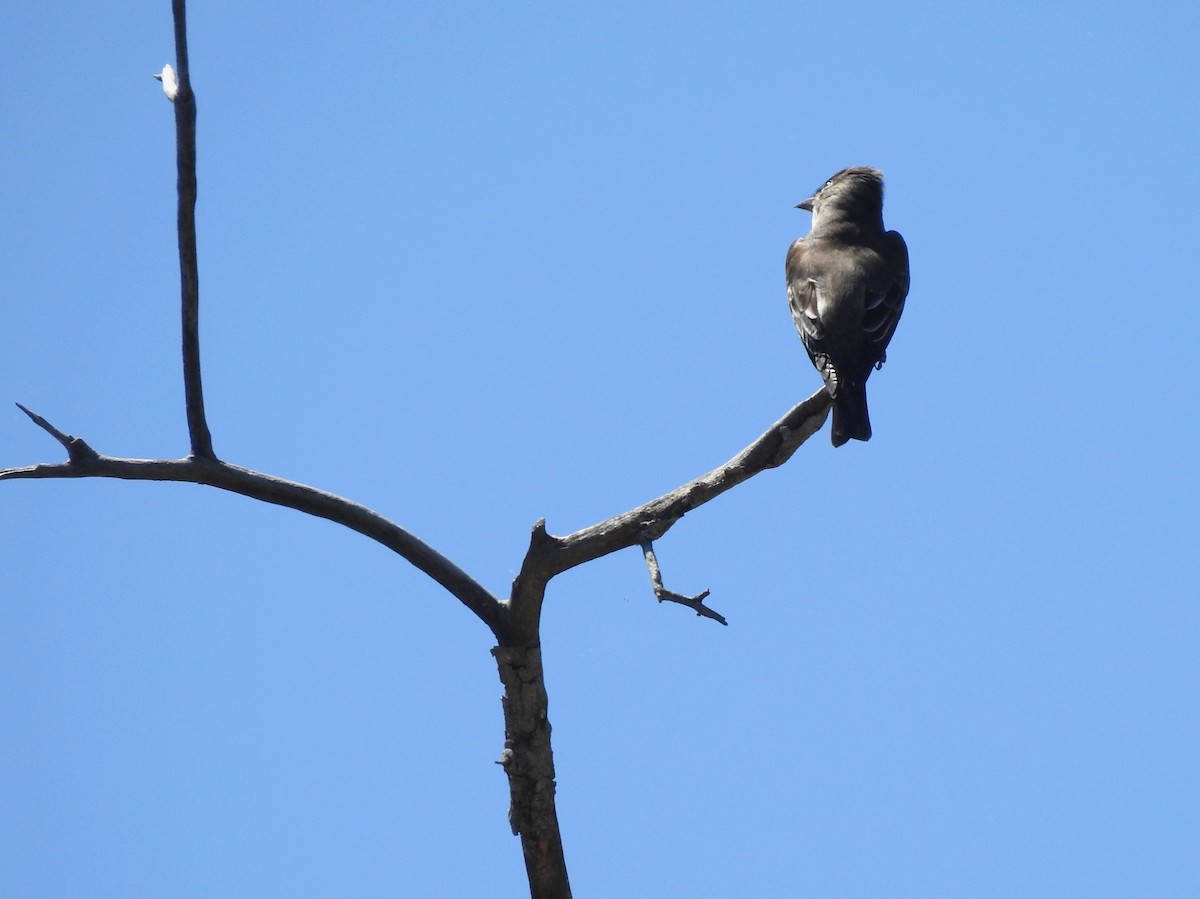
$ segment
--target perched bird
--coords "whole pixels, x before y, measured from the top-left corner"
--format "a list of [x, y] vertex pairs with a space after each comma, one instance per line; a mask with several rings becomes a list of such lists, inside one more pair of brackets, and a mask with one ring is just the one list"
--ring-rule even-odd
[[790, 246], [786, 259], [787, 290], [792, 317], [809, 356], [822, 377], [833, 402], [832, 444], [837, 448], [851, 439], [866, 441], [872, 436], [865, 386], [872, 369], [882, 367], [886, 349], [900, 317], [909, 288], [909, 268], [906, 244], [898, 232], [885, 230], [882, 217], [883, 177], [879, 170], [862, 166], [843, 169], [831, 177], [812, 197], [796, 206], [812, 213], [811, 231]]
[[175, 73], [171, 65], [166, 64], [161, 72], [153, 75], [154, 78], [162, 82], [163, 90], [168, 100], [174, 102], [176, 96], [178, 91], [178, 84]]

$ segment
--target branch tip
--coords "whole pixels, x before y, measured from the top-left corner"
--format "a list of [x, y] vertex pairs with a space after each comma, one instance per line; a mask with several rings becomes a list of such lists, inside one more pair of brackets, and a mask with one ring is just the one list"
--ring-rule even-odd
[[66, 449], [71, 463], [76, 464], [97, 459], [99, 455], [85, 440], [62, 432], [44, 418], [19, 402], [17, 406], [23, 412], [39, 427], [49, 434]]

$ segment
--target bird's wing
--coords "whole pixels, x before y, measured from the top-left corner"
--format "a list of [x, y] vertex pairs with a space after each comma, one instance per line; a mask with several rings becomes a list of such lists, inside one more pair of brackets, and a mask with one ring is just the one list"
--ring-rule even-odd
[[805, 239], [799, 239], [793, 243], [788, 252], [786, 262], [787, 289], [790, 309], [794, 323], [809, 356], [832, 394], [837, 385], [837, 374], [828, 355], [825, 328], [818, 315], [818, 292], [820, 285], [806, 261], [812, 247]]
[[885, 262], [886, 275], [875, 288], [868, 292], [863, 321], [864, 332], [869, 341], [871, 362], [877, 369], [886, 360], [886, 348], [893, 335], [901, 315], [909, 288], [909, 270], [907, 249], [903, 238], [895, 231], [885, 233], [878, 249]]
[[810, 339], [814, 341], [820, 341], [825, 333], [818, 316], [817, 307], [817, 293], [818, 283], [807, 270], [805, 263], [810, 247], [802, 238], [794, 242], [788, 252], [786, 268], [788, 297], [791, 313], [796, 327], [807, 346]]

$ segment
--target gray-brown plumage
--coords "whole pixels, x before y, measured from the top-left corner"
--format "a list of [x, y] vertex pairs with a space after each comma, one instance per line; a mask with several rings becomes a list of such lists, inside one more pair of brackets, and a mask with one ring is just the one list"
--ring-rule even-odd
[[865, 166], [840, 170], [809, 199], [797, 205], [813, 214], [810, 232], [790, 245], [786, 259], [787, 288], [792, 317], [807, 351], [832, 397], [833, 417], [831, 438], [835, 448], [852, 439], [867, 441], [871, 436], [865, 386], [872, 369], [881, 367], [886, 358], [886, 348], [898, 323], [909, 287], [908, 252], [900, 234], [885, 230], [882, 217], [883, 173]]

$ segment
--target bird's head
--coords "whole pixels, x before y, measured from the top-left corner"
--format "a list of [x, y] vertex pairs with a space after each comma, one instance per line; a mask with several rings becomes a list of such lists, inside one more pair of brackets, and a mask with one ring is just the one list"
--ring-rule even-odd
[[807, 210], [813, 214], [813, 228], [823, 219], [849, 219], [860, 222], [882, 220], [883, 184], [883, 174], [879, 170], [864, 166], [845, 168], [835, 174], [811, 197], [798, 204], [796, 208]]

